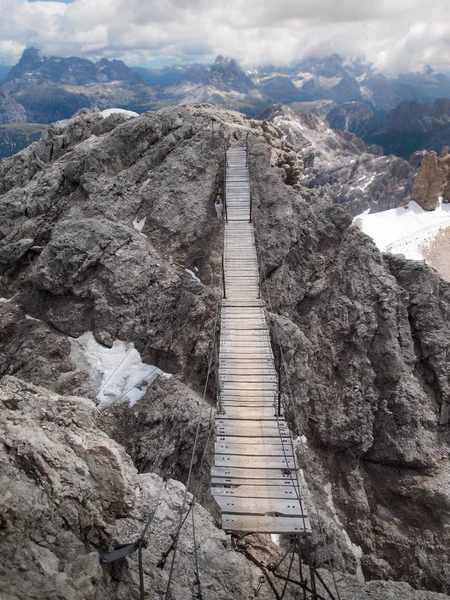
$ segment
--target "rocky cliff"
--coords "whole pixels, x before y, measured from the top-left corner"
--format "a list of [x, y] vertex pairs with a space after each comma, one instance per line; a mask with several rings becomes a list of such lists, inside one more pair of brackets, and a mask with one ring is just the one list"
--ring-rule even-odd
[[89, 60], [76, 57], [65, 58], [53, 56], [42, 56], [36, 48], [30, 48], [25, 50], [20, 60], [8, 73], [5, 79], [0, 85], [0, 123], [8, 124], [26, 121], [33, 123], [49, 123], [72, 116], [78, 110], [85, 107], [108, 108], [112, 106], [119, 106], [132, 109], [142, 104], [146, 105], [153, 100], [153, 90], [134, 72], [129, 69], [122, 61], [103, 59], [96, 63]]
[[287, 141], [303, 160], [301, 182], [304, 186], [324, 193], [336, 203], [342, 204], [354, 217], [368, 209], [372, 212], [378, 212], [399, 206], [406, 201], [411, 191], [414, 174], [414, 169], [411, 164], [396, 156], [384, 156], [381, 148], [377, 146], [368, 146], [360, 139], [347, 131], [336, 131], [330, 128], [325, 121], [310, 113], [297, 113], [288, 107], [279, 105], [271, 107], [259, 115], [259, 119], [269, 120], [283, 131]]
[[[206, 597], [223, 599], [253, 596], [261, 572], [231, 546], [229, 538], [214, 525], [214, 506], [208, 494], [209, 453], [201, 460], [214, 402], [213, 385], [203, 390], [221, 292], [221, 224], [215, 215], [214, 200], [223, 193], [223, 143], [248, 144], [258, 244], [274, 344], [282, 348], [285, 364], [282, 387], [292, 433], [308, 441], [298, 445], [314, 532], [312, 542], [314, 558], [330, 583], [328, 554], [332, 560], [342, 598], [431, 600], [449, 592], [447, 523], [450, 510], [448, 443], [450, 286], [423, 264], [381, 255], [369, 238], [351, 226], [351, 217], [316, 190], [302, 186], [302, 163], [278, 126], [207, 106], [169, 108], [130, 119], [118, 114], [105, 119], [97, 111], [82, 111], [73, 118], [50, 126], [39, 142], [0, 163], [0, 295], [9, 300], [0, 302], [0, 379], [2, 407], [2, 489], [8, 492], [2, 506], [2, 593], [8, 598], [134, 598], [137, 592], [137, 565], [134, 557], [113, 569], [100, 570], [95, 556], [117, 544], [135, 540], [147, 515], [159, 506], [150, 533], [144, 568], [148, 597], [163, 598], [171, 556], [158, 568], [178, 522], [196, 423], [202, 440], [193, 465], [201, 502], [196, 519], [200, 561], [199, 572]], [[74, 362], [71, 339], [89, 330], [107, 348], [117, 339], [134, 343], [144, 361], [172, 374], [171, 380], [157, 379], [132, 409], [125, 403], [97, 409], [94, 403], [100, 384]], [[194, 592], [194, 561], [191, 530], [184, 530], [171, 597], [184, 600]], [[280, 551], [267, 537], [251, 541], [263, 563], [273, 562]], [[264, 584], [259, 597], [270, 599], [272, 591]]]
[[439, 157], [433, 150], [424, 156], [415, 178], [411, 196], [411, 199], [414, 200], [426, 210], [434, 210], [438, 205], [440, 197], [446, 203], [450, 203], [450, 158], [448, 146], [444, 146]]

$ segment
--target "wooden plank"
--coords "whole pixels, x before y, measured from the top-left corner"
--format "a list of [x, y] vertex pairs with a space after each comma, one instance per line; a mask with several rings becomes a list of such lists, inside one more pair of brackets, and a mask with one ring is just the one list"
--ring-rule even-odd
[[[234, 486], [216, 486], [212, 487], [212, 494], [215, 498], [219, 496], [237, 498], [265, 498], [291, 500], [293, 499], [299, 501], [300, 495], [300, 491], [299, 487], [293, 485], [291, 481], [278, 485], [247, 485], [243, 484]], [[302, 503], [303, 514], [307, 511]]]
[[239, 336], [231, 333], [227, 333], [220, 336], [222, 342], [230, 344], [237, 343], [250, 344], [253, 342], [256, 344], [262, 344], [260, 343], [270, 344], [270, 339], [265, 334], [259, 335], [258, 332], [249, 332], [245, 335], [243, 334]]
[[282, 469], [260, 468], [255, 468], [251, 469], [245, 468], [239, 468], [219, 466], [213, 466], [211, 470], [212, 477], [224, 479], [237, 478], [243, 482], [255, 480], [271, 480], [277, 483], [284, 481], [292, 482], [292, 477], [295, 476], [295, 469]]
[[235, 300], [223, 299], [222, 302], [222, 308], [226, 309], [233, 308], [239, 308], [239, 309], [247, 307], [263, 307], [264, 303], [262, 299], [248, 300], [239, 299]]
[[271, 394], [261, 395], [260, 393], [251, 395], [247, 393], [235, 393], [225, 388], [221, 390], [221, 399], [226, 402], [229, 402], [240, 403], [238, 402], [247, 403], [250, 405], [254, 405], [260, 403], [270, 405], [278, 404], [278, 399], [276, 394]]
[[221, 441], [215, 443], [215, 450], [216, 454], [229, 454], [245, 456], [293, 456], [292, 444], [279, 444], [271, 443], [253, 444], [221, 442]]
[[221, 383], [223, 392], [234, 390], [243, 391], [274, 391], [274, 392], [278, 390], [278, 383], [260, 382], [231, 382], [225, 381]]
[[276, 396], [273, 391], [249, 391], [243, 392], [227, 390], [222, 390], [221, 396], [222, 400], [243, 400], [254, 401], [261, 400], [274, 403], [273, 401], [277, 400]]
[[281, 490], [285, 487], [297, 487], [298, 485], [297, 479], [295, 471], [291, 471], [292, 477], [290, 475], [285, 479], [257, 478], [247, 479], [227, 476], [223, 477], [219, 477], [215, 476], [211, 477], [211, 483], [213, 488], [235, 489], [240, 486], [244, 487], [259, 486], [266, 488], [273, 488]]
[[263, 429], [254, 427], [247, 427], [243, 428], [238, 425], [235, 429], [231, 426], [225, 427], [216, 427], [216, 439], [219, 440], [223, 437], [233, 437], [237, 439], [241, 437], [253, 437], [258, 440], [263, 439], [267, 440], [268, 442], [273, 441], [279, 441], [280, 436], [287, 437], [291, 433], [286, 429], [278, 429], [276, 424], [270, 428], [268, 423], [263, 423], [262, 426], [267, 425], [267, 429]]
[[296, 465], [294, 457], [268, 457], [225, 455], [215, 455], [215, 466], [234, 467], [239, 468], [250, 469], [254, 468], [281, 469], [288, 468], [295, 469]]
[[276, 373], [275, 368], [269, 365], [263, 366], [264, 365], [259, 366], [256, 364], [247, 364], [246, 366], [232, 367], [219, 367], [219, 376], [236, 375], [250, 375], [248, 376], [264, 375], [268, 376], [269, 375], [276, 377]]
[[244, 533], [273, 533], [277, 534], [288, 533], [311, 533], [311, 528], [308, 520], [301, 517], [268, 517], [241, 515], [224, 514], [222, 516], [222, 528], [227, 531], [238, 531]]
[[273, 357], [272, 350], [268, 348], [245, 348], [237, 350], [228, 349], [221, 352], [221, 358], [240, 359], [244, 359], [244, 358], [256, 360], [260, 360], [266, 358]]
[[243, 387], [243, 382], [231, 382], [222, 379], [223, 383], [222, 392], [223, 398], [225, 395], [237, 397], [243, 397], [248, 396], [248, 399], [258, 399], [261, 397], [273, 399], [278, 393], [278, 384], [275, 382], [272, 383], [268, 382], [261, 382], [262, 387], [257, 385], [259, 383], [251, 383], [253, 387]]
[[255, 341], [247, 340], [237, 340], [233, 342], [230, 342], [222, 340], [219, 348], [225, 352], [245, 353], [249, 351], [254, 350], [258, 352], [265, 352], [270, 354], [272, 351], [272, 347], [269, 340]]
[[[261, 423], [260, 425], [261, 429], [269, 429], [273, 428], [288, 429], [287, 424], [282, 417], [278, 419], [274, 419], [274, 423], [270, 425], [266, 423]], [[227, 426], [231, 426], [235, 429], [237, 425], [232, 418], [221, 416], [215, 418], [215, 425], [226, 428]], [[242, 419], [239, 426], [243, 428], [253, 429], [257, 427], [253, 420], [248, 420]]]
[[304, 508], [297, 498], [290, 499], [266, 498], [249, 498], [218, 496], [214, 498], [223, 513], [234, 514], [248, 514], [266, 516], [264, 515], [295, 516], [299, 517], [305, 514]]
[[228, 407], [224, 409], [224, 415], [227, 419], [232, 420], [243, 420], [270, 421], [275, 420], [275, 412], [272, 406], [266, 409], [261, 408], [256, 411], [254, 409], [246, 407], [238, 407], [236, 408]]
[[278, 399], [273, 396], [258, 397], [254, 396], [249, 397], [245, 394], [239, 395], [227, 395], [221, 394], [221, 398], [222, 402], [225, 406], [232, 404], [239, 406], [247, 406], [251, 407], [260, 406], [270, 406], [272, 407], [278, 404]]
[[291, 437], [285, 434], [281, 436], [274, 436], [274, 439], [265, 436], [257, 437], [251, 437], [243, 435], [241, 436], [233, 436], [229, 435], [225, 436], [217, 435], [216, 439], [217, 442], [232, 443], [236, 443], [250, 445], [254, 445], [269, 444], [274, 443], [286, 445], [292, 445]]
[[219, 363], [220, 367], [225, 366], [233, 367], [237, 365], [242, 365], [243, 367], [246, 365], [252, 365], [250, 366], [259, 365], [263, 366], [268, 365], [274, 366], [274, 362], [272, 358], [268, 357], [265, 357], [261, 359], [256, 360], [251, 358], [241, 359], [233, 360], [235, 359], [229, 358], [225, 359], [219, 356]]
[[220, 429], [220, 433], [224, 434], [223, 430], [228, 427], [233, 429], [233, 435], [236, 435], [235, 430], [239, 428], [242, 431], [252, 431], [252, 434], [243, 434], [254, 436], [253, 431], [259, 428], [260, 431], [264, 432], [259, 435], [267, 435], [265, 432], [274, 429], [274, 430], [289, 431], [287, 425], [283, 424], [282, 419], [280, 419], [280, 425], [275, 416], [270, 424], [265, 421], [258, 424], [254, 419], [239, 419], [240, 423], [236, 423], [236, 419], [232, 419], [226, 414], [221, 414], [216, 416], [215, 420], [215, 424], [218, 430]]
[[272, 374], [259, 374], [255, 375], [245, 374], [239, 374], [219, 373], [219, 377], [220, 381], [224, 384], [233, 383], [245, 384], [258, 383], [275, 383], [274, 389], [278, 389], [277, 377]]

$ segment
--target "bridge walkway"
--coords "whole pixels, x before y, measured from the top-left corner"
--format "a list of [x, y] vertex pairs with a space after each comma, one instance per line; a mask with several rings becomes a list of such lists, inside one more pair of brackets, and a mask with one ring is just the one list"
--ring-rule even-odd
[[278, 382], [263, 302], [260, 298], [258, 262], [251, 213], [250, 185], [246, 148], [234, 147], [227, 150], [226, 203], [227, 219], [224, 238], [224, 280], [225, 297], [222, 304], [219, 364], [219, 375], [222, 412], [216, 418], [215, 462], [212, 471], [212, 494], [221, 509], [223, 530], [245, 533], [309, 533], [311, 529], [297, 477], [298, 469], [294, 454], [291, 435], [283, 415], [278, 413]]

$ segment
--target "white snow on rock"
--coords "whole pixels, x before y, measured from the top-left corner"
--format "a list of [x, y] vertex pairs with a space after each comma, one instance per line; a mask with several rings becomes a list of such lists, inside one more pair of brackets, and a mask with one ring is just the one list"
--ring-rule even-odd
[[30, 320], [38, 322], [41, 322], [41, 320], [33, 317], [27, 314], [26, 313], [25, 318], [26, 320]]
[[373, 239], [380, 250], [394, 254], [402, 254], [407, 258], [413, 260], [425, 260], [423, 250], [429, 246], [440, 230], [450, 226], [450, 204], [443, 204], [441, 199], [438, 208], [433, 211], [426, 211], [414, 201], [409, 202], [406, 206], [372, 214], [366, 211], [354, 218], [353, 223]]
[[201, 280], [199, 278], [192, 270], [185, 268], [184, 271], [190, 275], [192, 279], [196, 280], [196, 281], [201, 283]]
[[143, 228], [145, 224], [146, 220], [147, 217], [142, 217], [144, 218], [139, 221], [140, 220], [136, 219], [133, 221], [133, 225], [136, 230], [140, 232], [142, 232]]
[[140, 116], [139, 114], [133, 111], [117, 108], [112, 108], [101, 111], [101, 115], [105, 118], [111, 115], [116, 113], [125, 115], [131, 118], [132, 117], [136, 117]]
[[77, 338], [69, 338], [71, 345], [71, 359], [78, 369], [89, 374], [94, 389], [98, 390], [97, 397], [100, 406], [110, 404], [118, 400], [128, 401], [131, 407], [145, 395], [147, 388], [155, 379], [159, 375], [171, 378], [171, 375], [163, 372], [157, 367], [143, 363], [140, 354], [135, 348], [133, 343], [116, 340], [110, 349], [97, 342], [90, 331]]
[[359, 581], [364, 582], [365, 580], [362, 569], [361, 561], [363, 554], [361, 546], [357, 545], [352, 542], [337, 513], [334, 503], [332, 493], [332, 484], [328, 483], [323, 487], [327, 495], [327, 504], [332, 513], [336, 523], [340, 528], [346, 543], [353, 555], [356, 561], [356, 575]]
[[271, 538], [271, 541], [275, 544], [279, 546], [280, 544], [280, 534], [270, 534]]

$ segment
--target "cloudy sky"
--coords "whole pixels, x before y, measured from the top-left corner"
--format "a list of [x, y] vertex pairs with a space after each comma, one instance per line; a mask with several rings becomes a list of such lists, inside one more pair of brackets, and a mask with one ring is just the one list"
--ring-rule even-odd
[[439, 70], [450, 71], [450, 1], [444, 0], [298, 0], [115, 0], [0, 0], [0, 64], [14, 64], [26, 46], [37, 46], [45, 54], [84, 56], [95, 60], [102, 57], [121, 58], [131, 65], [161, 64], [177, 62], [211, 62], [218, 53], [234, 57], [247, 67], [268, 64], [288, 64], [309, 55], [321, 55], [337, 52], [347, 56], [361, 56], [372, 62], [379, 70], [397, 72], [420, 69], [428, 64]]

